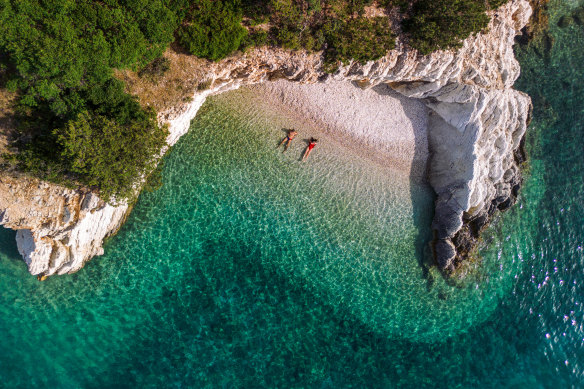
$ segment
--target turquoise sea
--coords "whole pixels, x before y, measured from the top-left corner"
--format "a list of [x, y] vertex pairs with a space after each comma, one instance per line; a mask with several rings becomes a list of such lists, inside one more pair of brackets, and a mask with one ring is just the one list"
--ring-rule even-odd
[[89, 262], [80, 272], [39, 282], [28, 273], [16, 250], [13, 231], [0, 230], [0, 387], [75, 388], [132, 387], [255, 388], [425, 388], [539, 388], [584, 387], [584, 128], [584, 25], [557, 22], [561, 16], [570, 14], [583, 3], [551, 0], [549, 27], [528, 45], [516, 49], [523, 70], [516, 86], [534, 97], [534, 113], [526, 144], [530, 158], [519, 204], [496, 220], [485, 234], [481, 251], [483, 262], [474, 266], [466, 280], [453, 285], [424, 267], [433, 199], [432, 189], [403, 173], [386, 168], [338, 144], [321, 144], [304, 164], [298, 161], [304, 143], [299, 140], [285, 154], [275, 148], [284, 128], [304, 126], [244, 89], [217, 96], [205, 103], [190, 130], [165, 158], [160, 189], [142, 194], [125, 226], [106, 245], [106, 254]]

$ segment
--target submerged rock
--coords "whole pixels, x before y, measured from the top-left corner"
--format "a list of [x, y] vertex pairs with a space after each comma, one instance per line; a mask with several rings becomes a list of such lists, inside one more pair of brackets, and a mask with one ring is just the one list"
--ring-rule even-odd
[[455, 247], [450, 239], [440, 239], [435, 241], [434, 246], [434, 255], [437, 263], [439, 267], [442, 271], [454, 271], [454, 260], [456, 256], [457, 252]]

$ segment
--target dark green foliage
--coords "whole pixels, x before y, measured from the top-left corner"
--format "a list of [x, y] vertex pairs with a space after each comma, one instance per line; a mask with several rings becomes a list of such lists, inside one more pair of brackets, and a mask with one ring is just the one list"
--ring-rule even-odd
[[327, 63], [332, 64], [339, 60], [346, 64], [351, 58], [361, 63], [373, 60], [379, 59], [395, 46], [395, 38], [391, 32], [386, 18], [378, 17], [369, 19], [362, 17], [349, 19], [345, 24], [337, 20], [327, 23], [324, 28], [326, 40], [328, 45], [325, 55], [325, 59]]
[[270, 20], [272, 27], [269, 38], [273, 44], [290, 49], [305, 49], [309, 51], [315, 51], [325, 49], [325, 57], [328, 67], [335, 68], [338, 61], [346, 62], [352, 57], [362, 63], [380, 58], [395, 45], [395, 37], [390, 30], [388, 17], [367, 18], [363, 16], [365, 7], [372, 4], [373, 0], [270, 0], [268, 8], [270, 13]]
[[284, 48], [295, 50], [301, 48], [301, 32], [307, 23], [306, 19], [306, 15], [302, 13], [300, 9], [293, 0], [270, 0], [269, 7], [271, 15], [270, 20], [272, 25], [271, 34], [275, 44]]
[[69, 121], [65, 127], [54, 131], [61, 151], [60, 155], [61, 159], [68, 167], [69, 172], [75, 175], [82, 184], [99, 187], [101, 196], [106, 200], [112, 200], [112, 196], [123, 198], [131, 198], [133, 194], [133, 185], [138, 177], [145, 173], [149, 173], [154, 169], [156, 160], [155, 156], [160, 150], [165, 141], [167, 131], [155, 125], [154, 114], [150, 113], [150, 120], [134, 121], [126, 125], [122, 125], [104, 116], [82, 112], [76, 119]]
[[138, 72], [138, 75], [141, 77], [153, 78], [153, 79], [162, 77], [170, 68], [170, 59], [163, 57], [159, 57], [147, 65]]
[[301, 48], [300, 43], [300, 37], [297, 31], [288, 29], [288, 27], [282, 27], [280, 28], [272, 28], [271, 32], [278, 46], [280, 46], [286, 49], [297, 50]]
[[308, 14], [310, 15], [316, 13], [322, 12], [324, 0], [308, 0]]
[[361, 16], [362, 16], [364, 12], [364, 8], [372, 4], [373, 0], [348, 0], [347, 5], [348, 12], [350, 15], [357, 14]]
[[256, 30], [252, 30], [244, 39], [241, 44], [240, 49], [244, 50], [250, 47], [256, 46], [259, 47], [264, 46], [268, 44], [268, 35], [267, 31], [260, 29]]
[[164, 0], [163, 3], [165, 3], [168, 9], [172, 11], [175, 15], [176, 19], [179, 23], [185, 19], [191, 9], [191, 6], [193, 2], [192, 0]]
[[487, 26], [489, 19], [486, 14], [486, 5], [484, 0], [419, 0], [414, 3], [410, 17], [403, 22], [403, 30], [410, 35], [410, 44], [424, 54], [428, 54], [436, 50], [460, 47], [464, 39], [474, 32], [478, 32]]
[[320, 50], [324, 47], [325, 41], [324, 29], [316, 29], [314, 30], [306, 30], [301, 33], [300, 38], [300, 42], [303, 48], [309, 51], [315, 51]]
[[580, 6], [580, 7], [573, 11], [572, 16], [576, 24], [581, 25], [583, 25], [584, 23], [584, 6]]
[[200, 0], [189, 13], [184, 25], [179, 29], [178, 34], [179, 41], [190, 53], [200, 57], [204, 57], [215, 61], [220, 60], [239, 48], [242, 41], [247, 34], [247, 30], [241, 26], [242, 16], [241, 7], [236, 3], [231, 1], [215, 0]]
[[[20, 119], [19, 138], [16, 144], [20, 152], [16, 158], [21, 168], [42, 178], [60, 182], [72, 178], [84, 184], [99, 186], [106, 197], [115, 194], [121, 198], [129, 193], [129, 175], [123, 173], [117, 181], [107, 175], [120, 170], [120, 166], [110, 162], [110, 170], [82, 169], [73, 164], [73, 159], [64, 157], [70, 145], [62, 142], [63, 131], [72, 128], [70, 123], [77, 123], [82, 113], [88, 118], [83, 128], [86, 134], [114, 134], [103, 129], [107, 120], [107, 127], [123, 134], [114, 139], [137, 143], [142, 139], [145, 149], [154, 153], [149, 137], [159, 131], [153, 116], [143, 111], [135, 100], [124, 92], [122, 83], [112, 77], [112, 67], [139, 68], [159, 57], [171, 41], [178, 22], [173, 10], [164, 5], [171, 2], [156, 0], [109, 0], [101, 2], [89, 0], [54, 0], [50, 1], [30, 0], [0, 0], [0, 50], [3, 66], [11, 70], [5, 87], [19, 92], [18, 113]], [[136, 158], [125, 158], [125, 168], [135, 179], [144, 173], [145, 161], [152, 160], [143, 154], [141, 162]], [[115, 143], [107, 141], [102, 148], [93, 149], [92, 162], [111, 159], [119, 150], [106, 150]], [[86, 139], [88, 147], [94, 147], [90, 140]]]
[[[20, 151], [16, 158], [20, 168], [37, 177], [64, 184], [71, 180], [80, 184], [97, 187], [105, 200], [114, 198], [123, 199], [133, 196], [132, 186], [138, 178], [152, 170], [155, 157], [164, 145], [166, 130], [158, 126], [153, 112], [142, 110], [134, 98], [124, 93], [122, 82], [112, 79], [102, 85], [84, 91], [84, 96], [88, 110], [81, 112], [63, 124], [60, 120], [44, 121], [51, 116], [41, 110], [35, 111], [35, 115], [21, 117], [24, 139], [17, 143]], [[51, 123], [58, 123], [58, 126], [51, 127]]]
[[6, 88], [7, 84], [10, 79], [14, 77], [15, 69], [11, 65], [8, 55], [0, 51], [0, 88]]
[[490, 0], [488, 1], [490, 9], [496, 9], [503, 5], [504, 4], [505, 4], [510, 0]]
[[82, 1], [62, 0], [47, 1], [29, 0], [4, 0], [0, 5], [0, 25], [4, 26], [0, 39], [0, 50], [7, 54], [10, 62], [15, 68], [15, 74], [8, 87], [19, 90], [21, 95], [20, 104], [29, 107], [44, 105], [56, 116], [63, 118], [76, 114], [84, 108], [83, 90], [98, 86], [112, 78], [112, 67], [137, 67], [148, 63], [160, 55], [173, 38], [173, 32], [177, 25], [175, 15], [158, 0], [138, 0], [121, 2], [110, 0], [106, 4], [89, 0]]
[[413, 1], [407, 0], [377, 0], [377, 4], [378, 3], [380, 7], [386, 8], [390, 8], [395, 7], [402, 13], [406, 13], [410, 6], [412, 2]]
[[253, 26], [266, 23], [268, 22], [270, 17], [269, 12], [269, 4], [268, 0], [242, 0], [242, 7], [243, 13], [248, 19], [248, 25]]

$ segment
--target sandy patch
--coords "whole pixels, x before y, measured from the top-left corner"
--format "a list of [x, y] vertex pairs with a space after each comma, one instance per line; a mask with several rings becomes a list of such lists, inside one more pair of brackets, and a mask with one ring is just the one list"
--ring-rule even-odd
[[[365, 154], [370, 158], [389, 167], [403, 171], [411, 176], [422, 179], [425, 175], [428, 152], [427, 128], [428, 124], [428, 110], [424, 104], [417, 100], [403, 97], [384, 85], [364, 90], [347, 81], [332, 81], [305, 85], [280, 80], [275, 82], [268, 82], [250, 87], [254, 92], [293, 115], [311, 124], [327, 137], [331, 137], [360, 154]], [[300, 132], [300, 137], [314, 136]], [[321, 143], [327, 140], [322, 138]]]

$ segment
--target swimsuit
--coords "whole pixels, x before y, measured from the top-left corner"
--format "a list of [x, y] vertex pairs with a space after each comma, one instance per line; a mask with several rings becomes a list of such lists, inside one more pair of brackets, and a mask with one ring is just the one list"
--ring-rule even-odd
[[315, 147], [316, 143], [310, 143], [308, 147], [309, 150], [311, 150]]

